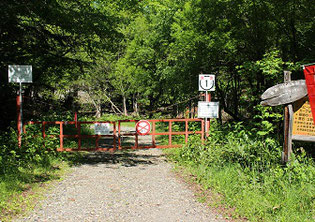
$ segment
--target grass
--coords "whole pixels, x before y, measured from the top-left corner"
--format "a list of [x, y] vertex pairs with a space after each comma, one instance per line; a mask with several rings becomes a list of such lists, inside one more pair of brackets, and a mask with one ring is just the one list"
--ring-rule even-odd
[[[229, 216], [235, 218], [246, 219], [250, 221], [315, 221], [315, 164], [313, 160], [307, 156], [306, 152], [302, 149], [297, 149], [290, 163], [285, 165], [281, 163], [281, 148], [275, 139], [266, 136], [262, 138], [258, 137], [254, 134], [251, 135], [249, 130], [238, 126], [234, 128], [229, 125], [228, 130], [221, 128], [217, 128], [216, 132], [212, 132], [206, 144], [201, 144], [199, 138], [192, 138], [187, 146], [179, 149], [171, 149], [166, 151], [169, 157], [177, 164], [178, 168], [184, 168], [190, 175], [195, 184], [200, 184], [205, 192], [210, 190], [220, 196], [216, 203], [211, 204], [228, 209], [234, 209], [228, 211]], [[198, 198], [203, 202], [207, 202], [204, 196]]]
[[44, 192], [49, 186], [52, 181], [61, 179], [63, 174], [68, 171], [69, 167], [69, 163], [59, 160], [55, 160], [53, 164], [49, 167], [45, 167], [33, 165], [26, 168], [24, 167], [19, 167], [14, 173], [10, 173], [5, 175], [0, 175], [0, 221], [9, 221], [18, 216], [25, 215], [29, 211], [34, 208], [35, 204], [43, 197]]

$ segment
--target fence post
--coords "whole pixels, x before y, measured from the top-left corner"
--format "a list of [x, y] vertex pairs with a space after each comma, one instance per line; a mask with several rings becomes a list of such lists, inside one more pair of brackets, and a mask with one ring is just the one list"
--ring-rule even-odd
[[81, 135], [81, 123], [76, 121], [76, 123], [75, 123], [77, 128], [78, 138], [78, 149], [81, 150], [81, 145], [82, 141], [81, 138], [82, 140]]
[[117, 150], [116, 145], [116, 122], [113, 122], [113, 146], [115, 152]]
[[155, 123], [153, 120], [152, 125], [152, 146], [155, 147], [156, 146], [155, 133], [156, 133], [155, 128]]
[[63, 148], [63, 122], [58, 123], [60, 124], [60, 150], [63, 150], [64, 146]]
[[42, 124], [42, 134], [44, 140], [46, 137], [45, 129], [46, 125], [46, 121], [43, 121]]
[[185, 142], [187, 145], [188, 141], [188, 121], [189, 120], [185, 119]]
[[170, 119], [169, 124], [169, 145], [172, 145], [172, 122]]

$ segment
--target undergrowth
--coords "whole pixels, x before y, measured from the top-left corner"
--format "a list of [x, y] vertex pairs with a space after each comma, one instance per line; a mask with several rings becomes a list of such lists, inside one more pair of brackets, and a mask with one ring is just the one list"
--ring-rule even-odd
[[[46, 183], [56, 179], [59, 179], [62, 172], [70, 165], [77, 162], [82, 156], [82, 154], [71, 154], [59, 153], [55, 151], [60, 142], [55, 138], [49, 138], [43, 139], [39, 126], [29, 126], [27, 129], [27, 134], [22, 134], [22, 144], [20, 148], [18, 144], [16, 132], [13, 129], [0, 135], [0, 217], [0, 221], [6, 221], [18, 214], [25, 212], [27, 207], [32, 205], [35, 200], [30, 200], [35, 196], [34, 188], [39, 187]], [[51, 127], [47, 133], [54, 134], [55, 128]]]
[[309, 157], [302, 147], [296, 148], [291, 160], [288, 164], [281, 163], [281, 155], [282, 147], [279, 142], [274, 136], [273, 124], [268, 119], [279, 119], [279, 116], [272, 116], [265, 110], [258, 118], [266, 125], [262, 127], [261, 122], [253, 123], [247, 126], [243, 123], [223, 124], [223, 125], [213, 122], [211, 126], [212, 130], [205, 144], [202, 144], [198, 136], [191, 137], [188, 144], [182, 148], [168, 151], [171, 158], [179, 164], [189, 170], [196, 178], [196, 182], [202, 184], [205, 189], [210, 189], [221, 194], [222, 198], [222, 205], [235, 209], [232, 216], [235, 218], [246, 218], [251, 221], [314, 221], [315, 217], [315, 164], [313, 159]]

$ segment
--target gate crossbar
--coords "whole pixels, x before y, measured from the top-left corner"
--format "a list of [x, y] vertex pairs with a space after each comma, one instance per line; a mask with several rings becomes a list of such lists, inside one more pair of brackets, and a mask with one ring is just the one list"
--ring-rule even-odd
[[[151, 136], [151, 145], [147, 145], [143, 146], [139, 145], [139, 136], [136, 132], [128, 133], [123, 133], [121, 129], [121, 124], [127, 122], [134, 122], [135, 124], [140, 120], [118, 120], [118, 133], [116, 127], [116, 122], [110, 121], [30, 121], [22, 128], [25, 134], [26, 132], [25, 126], [28, 125], [41, 125], [42, 135], [44, 139], [48, 136], [51, 137], [59, 137], [60, 145], [57, 151], [113, 151], [125, 149], [135, 149], [158, 148], [173, 148], [180, 147], [184, 144], [173, 144], [172, 135], [185, 135], [185, 145], [188, 141], [188, 136], [192, 134], [200, 134], [202, 142], [204, 139], [204, 119], [154, 119], [152, 120], [147, 120], [152, 125], [152, 131], [147, 135]], [[104, 135], [82, 135], [81, 129], [83, 124], [98, 124], [101, 123], [108, 123], [112, 125], [112, 133]], [[59, 135], [46, 135], [46, 125], [59, 125]], [[135, 146], [122, 146], [122, 137], [135, 136]], [[87, 139], [89, 138], [95, 138], [95, 147], [82, 147], [82, 139]], [[73, 138], [77, 139], [77, 147], [65, 147], [64, 138]], [[185, 131], [173, 131], [172, 129], [173, 123], [177, 122], [185, 122]], [[112, 146], [109, 148], [105, 148], [100, 145], [100, 138], [112, 138]], [[201, 131], [189, 131], [189, 122], [201, 122]], [[156, 124], [161, 122], [168, 123], [168, 131], [164, 132], [157, 132]], [[76, 129], [76, 134], [72, 135], [64, 134], [64, 128], [68, 125], [74, 125]], [[168, 135], [168, 145], [159, 145], [156, 140], [156, 136], [165, 136]]]
[[[119, 120], [118, 123], [118, 149], [135, 149], [158, 148], [173, 148], [180, 147], [184, 144], [173, 144], [172, 141], [172, 136], [175, 135], [185, 135], [185, 145], [188, 141], [188, 136], [191, 134], [200, 134], [201, 136], [201, 140], [204, 141], [204, 120], [202, 119], [155, 119], [151, 120], [147, 120], [152, 126], [152, 131], [146, 135], [151, 135], [151, 145], [141, 146], [139, 144], [139, 136], [136, 132], [134, 133], [122, 133], [121, 130], [121, 123], [126, 122], [134, 122], [135, 124], [140, 120]], [[121, 138], [124, 136], [134, 136], [135, 138], [135, 145], [133, 146], [122, 146]], [[156, 123], [159, 123], [162, 122], [168, 123], [168, 131], [166, 132], [156, 132]], [[173, 131], [172, 129], [172, 125], [176, 122], [185, 122], [185, 131]], [[156, 136], [162, 136], [164, 135], [168, 135], [168, 144], [166, 145], [158, 145], [156, 141]], [[201, 124], [201, 130], [199, 131], [189, 131], [189, 122], [200, 122]]]
[[[46, 126], [49, 125], [59, 125], [59, 135], [48, 135], [51, 137], [59, 137], [60, 143], [60, 145], [58, 149], [57, 147], [57, 151], [112, 151], [116, 150], [117, 145], [116, 140], [117, 142], [116, 122], [108, 121], [41, 121], [43, 122], [37, 121], [29, 121], [27, 125], [33, 125], [37, 124], [41, 125], [42, 133], [42, 135], [44, 139], [47, 137], [46, 132]], [[104, 135], [82, 135], [81, 132], [82, 124], [95, 124], [97, 123], [108, 123], [113, 125], [113, 130], [112, 134]], [[113, 146], [110, 148], [106, 148], [100, 147], [99, 141], [101, 138], [105, 138], [106, 137], [112, 137], [113, 139]], [[74, 138], [78, 139], [77, 147], [76, 148], [70, 147], [64, 147], [64, 139], [66, 138]], [[72, 135], [68, 135], [64, 134], [64, 127], [67, 125], [75, 125], [76, 130], [78, 134]], [[87, 139], [89, 138], [95, 138], [95, 147], [82, 147], [82, 139]], [[26, 133], [26, 130], [24, 125], [24, 133]]]

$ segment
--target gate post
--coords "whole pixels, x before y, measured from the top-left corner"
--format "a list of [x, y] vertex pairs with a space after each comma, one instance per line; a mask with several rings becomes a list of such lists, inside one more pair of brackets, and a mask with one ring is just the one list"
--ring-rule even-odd
[[63, 146], [63, 122], [58, 123], [60, 124], [60, 148], [62, 151], [64, 147]]
[[117, 139], [116, 132], [116, 122], [113, 122], [113, 147], [115, 152], [117, 150], [116, 145], [116, 137]]
[[185, 142], [187, 145], [188, 141], [188, 121], [189, 120], [185, 119]]
[[169, 124], [169, 145], [172, 145], [172, 122], [170, 119]]
[[[81, 123], [76, 121], [75, 123], [77, 128], [78, 138], [78, 149], [81, 150], [81, 145], [82, 141], [81, 134]], [[98, 145], [97, 146], [98, 148]]]
[[155, 133], [156, 133], [155, 130], [155, 123], [153, 120], [152, 125], [152, 144], [154, 148], [156, 146]]

